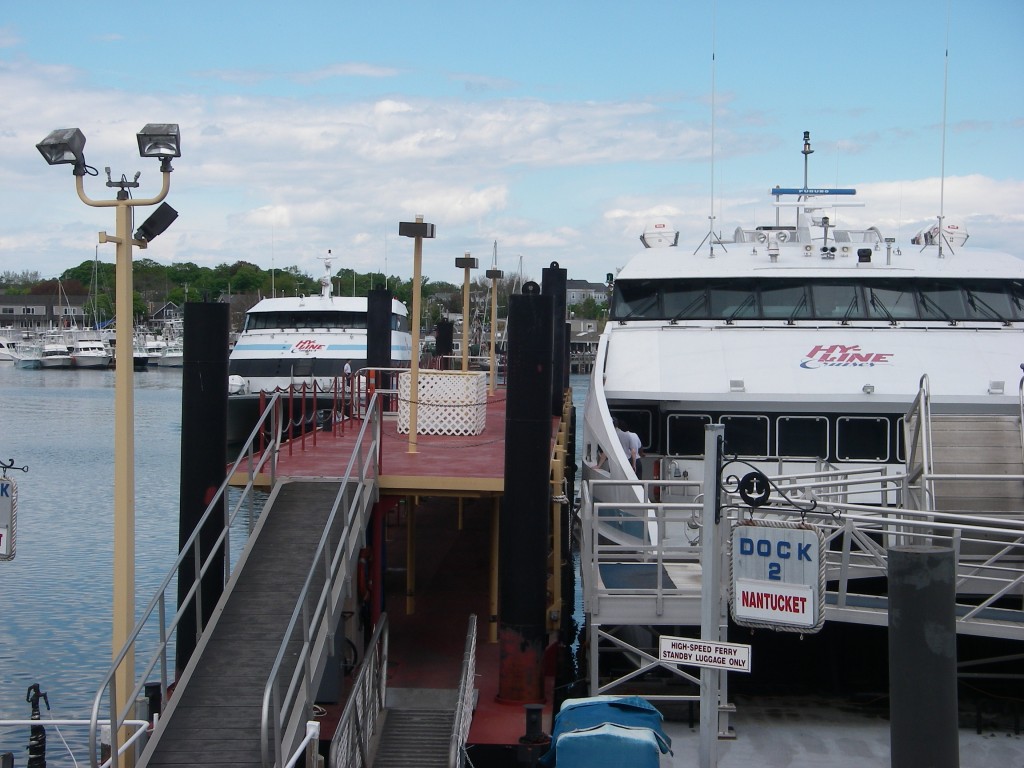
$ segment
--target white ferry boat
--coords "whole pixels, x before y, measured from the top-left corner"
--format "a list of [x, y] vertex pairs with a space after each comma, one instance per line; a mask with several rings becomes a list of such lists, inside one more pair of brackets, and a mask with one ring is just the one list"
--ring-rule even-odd
[[[270, 393], [306, 384], [310, 392], [315, 385], [319, 391], [328, 391], [344, 376], [346, 363], [354, 374], [367, 365], [367, 297], [343, 297], [333, 295], [331, 260], [325, 258], [325, 270], [319, 295], [262, 299], [247, 312], [245, 323], [229, 357], [229, 406], [228, 421], [229, 441], [233, 442], [249, 436], [245, 425], [255, 423], [255, 405], [261, 392]], [[412, 345], [407, 309], [401, 301], [391, 299], [391, 367], [409, 367], [411, 359]]]
[[[1021, 462], [1021, 365], [1024, 360], [1024, 260], [1013, 255], [969, 246], [965, 229], [945, 222], [900, 245], [876, 227], [850, 229], [838, 224], [834, 209], [853, 204], [854, 189], [813, 189], [768, 189], [779, 212], [774, 223], [753, 228], [738, 227], [729, 241], [718, 238], [694, 252], [678, 246], [678, 234], [665, 221], [651, 225], [641, 239], [646, 246], [618, 273], [611, 298], [610, 318], [601, 338], [584, 413], [583, 478], [637, 481], [612, 424], [616, 417], [641, 437], [640, 475], [645, 479], [694, 480], [691, 497], [702, 491], [705, 424], [723, 424], [726, 451], [770, 475], [829, 468], [905, 467], [904, 417], [925, 385], [935, 417], [985, 416], [1008, 419], [1009, 473]], [[636, 484], [619, 501], [644, 501]], [[610, 486], [596, 486], [593, 498], [615, 493]], [[969, 439], [952, 429], [950, 444]], [[965, 433], [973, 429], [968, 419], [960, 425]], [[1024, 514], [1024, 499], [1018, 499], [1018, 514]]]

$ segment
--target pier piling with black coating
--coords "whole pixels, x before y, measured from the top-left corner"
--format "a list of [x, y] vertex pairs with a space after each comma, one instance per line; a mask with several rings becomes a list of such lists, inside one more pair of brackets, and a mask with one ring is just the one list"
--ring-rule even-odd
[[377, 287], [368, 292], [367, 315], [367, 366], [381, 368], [392, 367], [392, 346], [391, 342], [392, 320], [392, 295], [390, 289]]
[[564, 392], [568, 385], [566, 301], [567, 270], [560, 268], [557, 262], [552, 262], [550, 266], [542, 270], [542, 295], [550, 297], [552, 321], [551, 330], [552, 381], [551, 390], [550, 415], [557, 417], [562, 414]]
[[[227, 370], [229, 343], [229, 304], [190, 302], [184, 306], [183, 343], [179, 549], [188, 541], [224, 479], [227, 462]], [[179, 672], [184, 669], [196, 646], [198, 635], [211, 617], [223, 588], [224, 557], [222, 548], [201, 580], [202, 607], [201, 625], [198, 620], [195, 601], [190, 601], [178, 626], [176, 642], [176, 664]], [[225, 499], [219, 501], [219, 512], [212, 513], [200, 535], [200, 547], [203, 558], [207, 557], [223, 528]], [[183, 560], [178, 577], [178, 600], [181, 605], [195, 581], [194, 549], [190, 549]]]
[[930, 546], [901, 546], [888, 549], [890, 722], [892, 768], [958, 768], [959, 760], [955, 607], [955, 558], [952, 548]]
[[550, 414], [552, 321], [551, 301], [535, 282], [527, 282], [521, 295], [510, 296], [508, 343], [504, 492], [499, 525], [499, 629], [500, 659], [498, 700], [511, 703], [538, 703], [544, 700], [544, 653], [546, 645], [547, 569], [550, 509], [550, 460], [551, 418]]

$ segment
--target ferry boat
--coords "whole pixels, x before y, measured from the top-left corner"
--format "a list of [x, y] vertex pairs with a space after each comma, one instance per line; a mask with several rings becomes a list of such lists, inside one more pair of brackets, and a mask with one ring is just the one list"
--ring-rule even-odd
[[[955, 448], [958, 430], [972, 431], [971, 415], [1008, 419], [1009, 473], [1021, 462], [1021, 365], [1024, 360], [1024, 260], [1013, 255], [969, 246], [966, 229], [943, 220], [902, 245], [876, 227], [845, 228], [835, 211], [852, 204], [856, 190], [808, 188], [806, 169], [803, 187], [768, 189], [778, 211], [775, 222], [753, 228], [737, 227], [731, 239], [712, 238], [693, 253], [678, 246], [679, 234], [663, 220], [649, 226], [641, 239], [644, 246], [615, 278], [608, 323], [601, 337], [584, 413], [583, 480], [689, 479], [693, 485], [664, 491], [692, 501], [702, 490], [705, 425], [723, 424], [725, 451], [770, 475], [828, 467], [834, 470], [879, 467], [893, 473], [906, 468], [905, 414], [926, 385], [933, 417], [962, 417], [945, 439]], [[613, 418], [641, 437], [642, 456], [636, 473], [619, 442]], [[615, 487], [594, 486], [594, 501], [646, 501], [640, 485]], [[1016, 515], [1024, 515], [1024, 501], [1017, 499]]]
[[[302, 387], [327, 392], [349, 372], [356, 373], [367, 364], [368, 298], [334, 296], [330, 258], [325, 258], [325, 273], [321, 278], [320, 295], [262, 299], [247, 312], [243, 328], [229, 356], [228, 369], [229, 377], [228, 438], [230, 443], [245, 439], [254, 423], [260, 394]], [[407, 309], [402, 302], [392, 299], [391, 312], [391, 367], [408, 367], [411, 361], [412, 343]]]

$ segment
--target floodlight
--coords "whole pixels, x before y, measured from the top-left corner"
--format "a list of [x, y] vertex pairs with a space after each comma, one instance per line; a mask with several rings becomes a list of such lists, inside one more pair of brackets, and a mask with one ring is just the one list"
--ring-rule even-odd
[[147, 124], [137, 135], [140, 157], [154, 157], [165, 159], [181, 156], [180, 147], [180, 137], [178, 124]]
[[146, 220], [136, 231], [134, 235], [135, 240], [147, 242], [151, 241], [164, 232], [177, 217], [178, 215], [177, 211], [167, 204], [163, 202]]
[[50, 165], [63, 164], [74, 164], [74, 175], [79, 176], [85, 175], [86, 171], [84, 156], [84, 146], [86, 139], [80, 130], [76, 128], [54, 130], [36, 146], [44, 158]]

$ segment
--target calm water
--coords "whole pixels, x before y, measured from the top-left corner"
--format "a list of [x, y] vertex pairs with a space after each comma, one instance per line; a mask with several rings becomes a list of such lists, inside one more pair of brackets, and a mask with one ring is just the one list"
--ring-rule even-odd
[[[86, 718], [97, 686], [111, 659], [111, 622], [113, 538], [113, 371], [20, 370], [5, 362], [0, 365], [0, 460], [29, 468], [28, 473], [9, 471], [18, 488], [16, 559], [0, 563], [0, 719], [29, 718], [26, 690], [36, 681], [48, 694], [53, 718]], [[135, 374], [136, 520], [136, 609], [144, 608], [177, 555], [180, 448], [181, 369], [152, 370]], [[0, 733], [0, 751], [14, 751], [16, 765], [25, 765], [28, 729]], [[72, 765], [56, 734], [50, 729], [46, 755], [50, 765]], [[69, 740], [73, 731], [62, 729]]]
[[[31, 710], [25, 699], [27, 688], [37, 681], [48, 694], [51, 708], [42, 718], [71, 719], [88, 717], [97, 686], [111, 659], [112, 560], [113, 556], [113, 371], [22, 370], [0, 363], [0, 460], [29, 468], [29, 472], [8, 472], [18, 485], [18, 524], [15, 560], [0, 563], [0, 719], [28, 719]], [[181, 369], [153, 370], [135, 373], [136, 610], [143, 611], [177, 555], [181, 414]], [[0, 752], [12, 751], [18, 766], [25, 765], [28, 728], [0, 731]], [[47, 761], [50, 766], [75, 765], [52, 727], [48, 730]], [[582, 409], [587, 387], [587, 376], [571, 376], [577, 413], [577, 444], [582, 445]], [[60, 732], [71, 744], [80, 762], [87, 753], [82, 730], [63, 728]]]

